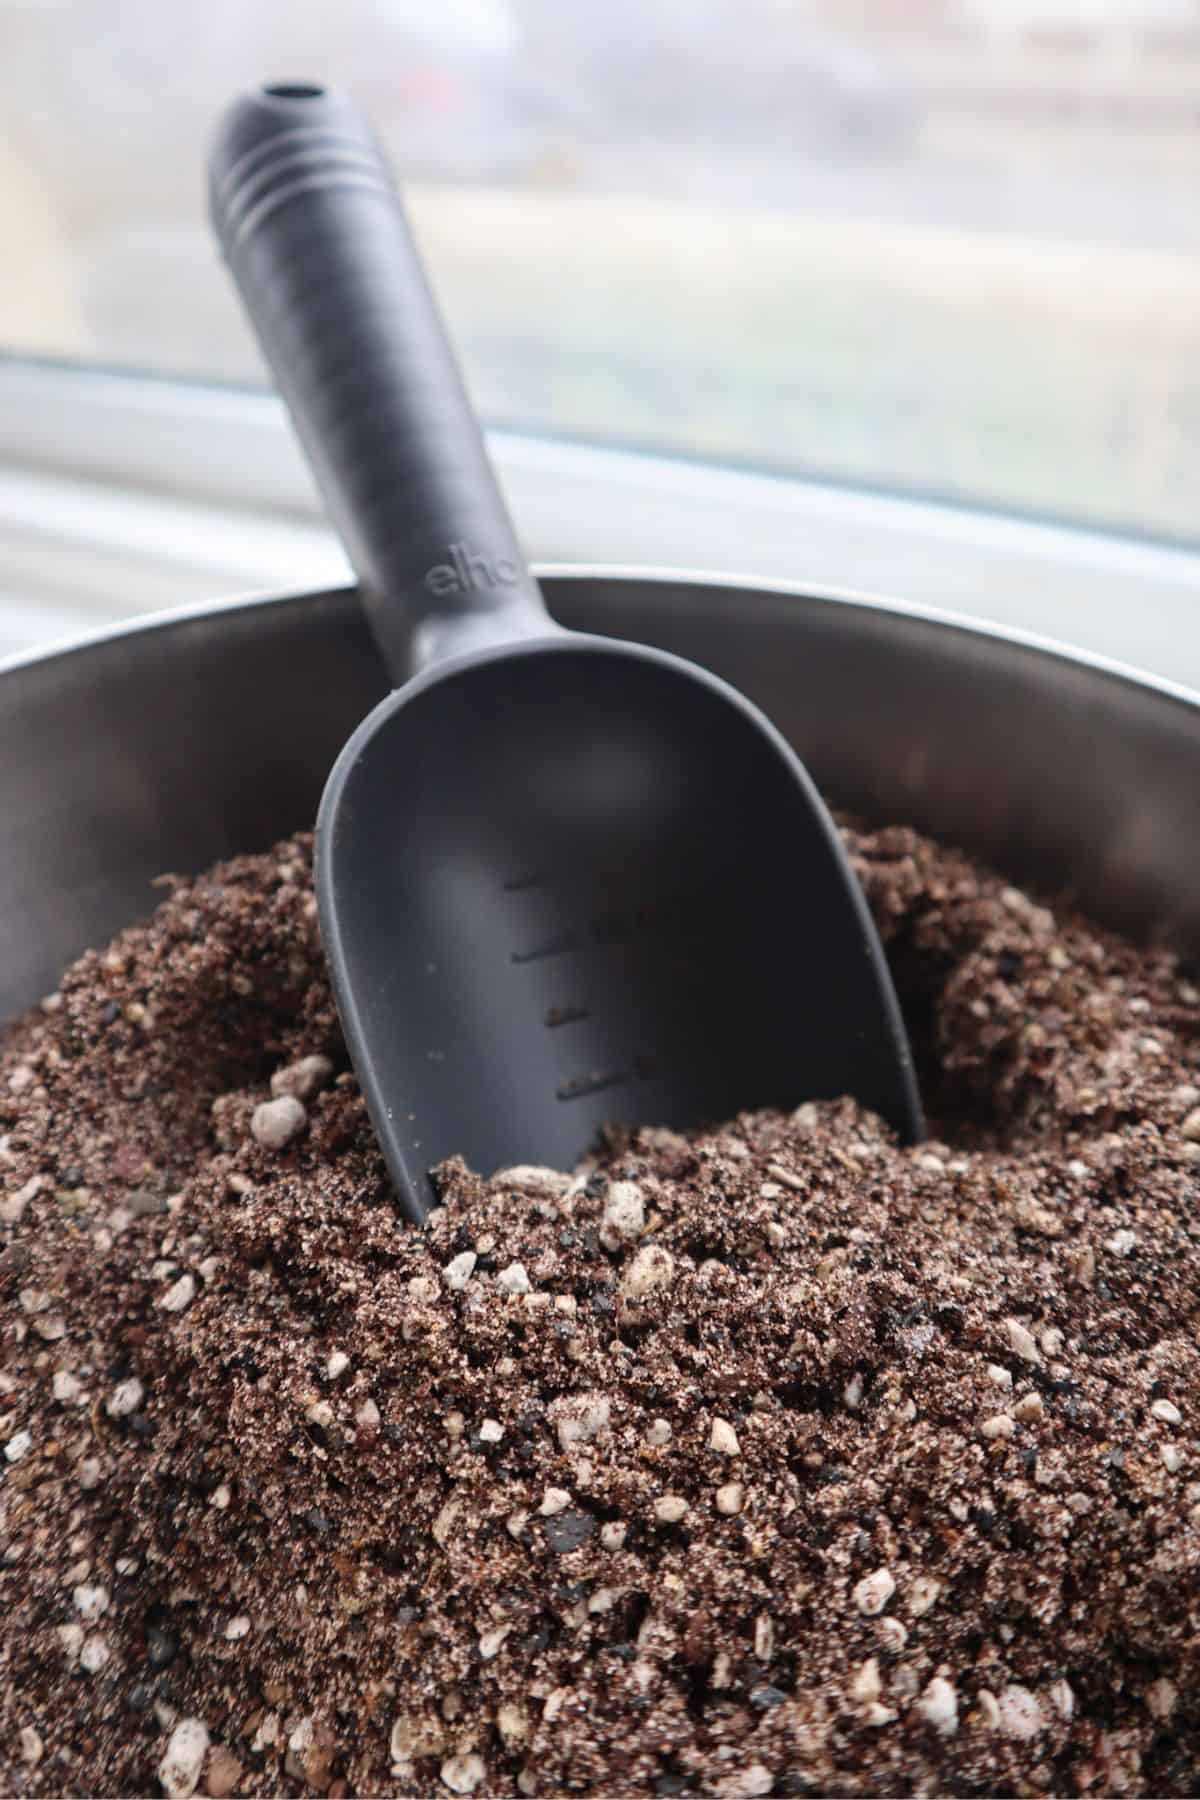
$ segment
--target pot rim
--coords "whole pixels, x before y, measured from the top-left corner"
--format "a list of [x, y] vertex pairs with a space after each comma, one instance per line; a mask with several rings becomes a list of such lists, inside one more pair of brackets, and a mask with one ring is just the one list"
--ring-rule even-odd
[[[911, 619], [933, 627], [982, 638], [1083, 667], [1112, 680], [1153, 692], [1190, 708], [1200, 708], [1200, 691], [1123, 662], [1054, 638], [916, 602], [851, 588], [672, 566], [551, 562], [532, 565], [535, 577], [542, 580], [620, 582], [656, 586], [751, 592]], [[325, 588], [258, 589], [188, 605], [126, 616], [88, 633], [21, 650], [0, 659], [0, 680], [36, 665], [79, 655], [129, 636], [152, 633], [222, 615], [355, 593], [355, 582]]]

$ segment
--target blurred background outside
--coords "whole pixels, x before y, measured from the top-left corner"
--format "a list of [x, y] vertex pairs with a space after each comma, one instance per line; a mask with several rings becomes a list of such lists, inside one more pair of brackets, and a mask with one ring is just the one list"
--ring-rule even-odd
[[241, 85], [309, 75], [347, 87], [374, 119], [395, 158], [479, 405], [491, 422], [538, 432], [926, 493], [1178, 539], [1200, 537], [1200, 0], [394, 0], [288, 1], [0, 0], [0, 221], [5, 249], [0, 350], [221, 382], [260, 383], [264, 375], [211, 246], [202, 185], [207, 140], [218, 111]]

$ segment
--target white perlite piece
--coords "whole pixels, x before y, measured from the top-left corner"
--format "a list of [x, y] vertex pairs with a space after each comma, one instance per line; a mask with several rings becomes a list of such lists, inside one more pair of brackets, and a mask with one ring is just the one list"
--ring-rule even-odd
[[498, 1730], [505, 1743], [511, 1746], [524, 1740], [529, 1734], [529, 1720], [523, 1709], [512, 1703], [505, 1703], [499, 1707], [496, 1720]]
[[459, 1292], [465, 1289], [474, 1271], [477, 1261], [477, 1253], [473, 1250], [464, 1250], [443, 1267], [443, 1279], [450, 1291]]
[[611, 1521], [602, 1526], [600, 1537], [603, 1548], [611, 1552], [620, 1551], [624, 1546], [628, 1529], [626, 1523], [619, 1521]]
[[882, 1690], [879, 1662], [877, 1658], [871, 1658], [863, 1662], [850, 1686], [850, 1696], [855, 1702], [865, 1705], [878, 1700]]
[[715, 1503], [718, 1512], [726, 1516], [735, 1516], [743, 1510], [745, 1496], [745, 1491], [742, 1483], [734, 1482], [722, 1486], [716, 1490]]
[[1150, 1416], [1160, 1422], [1173, 1426], [1178, 1426], [1182, 1424], [1182, 1416], [1178, 1408], [1171, 1402], [1165, 1399], [1158, 1399], [1153, 1402], [1150, 1408]]
[[28, 1204], [41, 1190], [44, 1184], [44, 1178], [36, 1174], [19, 1189], [0, 1200], [0, 1223], [11, 1225], [20, 1223]]
[[117, 1385], [109, 1396], [105, 1404], [105, 1410], [110, 1417], [117, 1418], [127, 1417], [139, 1410], [144, 1399], [144, 1386], [137, 1377], [129, 1377]]
[[713, 1420], [710, 1439], [710, 1447], [713, 1452], [728, 1456], [740, 1456], [740, 1444], [734, 1428], [724, 1419], [718, 1417]]
[[1123, 1257], [1129, 1256], [1139, 1242], [1136, 1233], [1128, 1229], [1120, 1229], [1105, 1241], [1105, 1248], [1112, 1254]]
[[1015, 1427], [1013, 1419], [1005, 1414], [997, 1414], [984, 1421], [980, 1427], [981, 1435], [986, 1439], [992, 1440], [1007, 1439], [1014, 1435]]
[[647, 1429], [644, 1435], [644, 1442], [651, 1447], [662, 1447], [671, 1441], [672, 1433], [672, 1428], [669, 1422], [664, 1418], [656, 1417]]
[[517, 1165], [497, 1172], [491, 1179], [490, 1187], [496, 1191], [511, 1187], [533, 1197], [552, 1199], [560, 1197], [571, 1185], [571, 1176], [541, 1165]]
[[685, 1517], [689, 1510], [689, 1503], [681, 1496], [669, 1494], [660, 1497], [654, 1504], [654, 1514], [657, 1524], [668, 1525], [677, 1523]]
[[1188, 1113], [1183, 1120], [1180, 1128], [1182, 1136], [1189, 1141], [1200, 1142], [1200, 1105]]
[[675, 1271], [674, 1257], [659, 1245], [647, 1244], [640, 1249], [624, 1273], [620, 1286], [621, 1297], [628, 1304], [637, 1304], [657, 1289], [670, 1286], [674, 1279]]
[[354, 1416], [355, 1424], [360, 1430], [371, 1431], [378, 1429], [381, 1422], [381, 1415], [380, 1410], [374, 1400], [368, 1396], [362, 1402], [355, 1412]]
[[928, 1614], [936, 1603], [942, 1591], [941, 1583], [937, 1579], [930, 1576], [917, 1576], [912, 1582], [908, 1591], [907, 1607], [910, 1617], [918, 1619]]
[[52, 1394], [55, 1401], [63, 1405], [72, 1404], [78, 1400], [83, 1392], [82, 1385], [76, 1376], [68, 1370], [56, 1370], [52, 1380]]
[[331, 1351], [327, 1360], [326, 1371], [329, 1380], [336, 1381], [350, 1368], [350, 1356], [344, 1351], [336, 1347]]
[[287, 1095], [259, 1104], [254, 1110], [251, 1120], [251, 1135], [263, 1149], [281, 1150], [294, 1140], [305, 1127], [307, 1120], [305, 1109], [301, 1102], [293, 1096]]
[[1046, 1728], [1040, 1704], [1035, 1695], [1027, 1688], [1018, 1684], [1012, 1684], [1002, 1689], [997, 1697], [999, 1730], [1005, 1735], [1017, 1741], [1030, 1741]]
[[21, 1728], [18, 1734], [18, 1749], [22, 1760], [28, 1767], [35, 1767], [40, 1761], [44, 1753], [44, 1742], [35, 1727], [26, 1726]]
[[185, 1273], [168, 1289], [159, 1302], [160, 1308], [169, 1313], [179, 1313], [185, 1310], [193, 1301], [196, 1291], [195, 1278], [189, 1273]]
[[1004, 1322], [1010, 1349], [1023, 1360], [1033, 1363], [1041, 1363], [1042, 1357], [1035, 1340], [1030, 1331], [1019, 1320], [1009, 1317]]
[[1013, 1417], [1020, 1422], [1026, 1423], [1043, 1416], [1044, 1408], [1042, 1397], [1036, 1390], [1023, 1395], [1012, 1408]]
[[460, 1795], [472, 1793], [486, 1778], [486, 1767], [481, 1757], [474, 1753], [451, 1756], [443, 1761], [440, 1768], [441, 1781], [453, 1792]]
[[268, 1713], [258, 1727], [250, 1744], [251, 1752], [257, 1753], [264, 1748], [277, 1744], [279, 1740], [280, 1724], [278, 1713]]
[[6, 1443], [4, 1453], [6, 1461], [10, 1464], [15, 1464], [23, 1460], [29, 1453], [33, 1445], [32, 1434], [27, 1430], [21, 1430], [14, 1434]]
[[[444, 1504], [435, 1518], [431, 1528], [435, 1540], [442, 1548], [448, 1542], [461, 1513], [462, 1503], [460, 1498], [452, 1496]], [[528, 1517], [527, 1513], [509, 1515], [508, 1527], [512, 1535], [517, 1536]], [[521, 1523], [520, 1529], [514, 1530], [514, 1522], [519, 1516]]]
[[576, 1444], [594, 1440], [609, 1426], [611, 1409], [608, 1397], [597, 1392], [574, 1396], [555, 1402], [551, 1409], [560, 1448], [565, 1452]]
[[524, 1266], [520, 1261], [515, 1261], [500, 1271], [496, 1278], [497, 1285], [506, 1292], [512, 1294], [529, 1294], [532, 1290], [532, 1284]]
[[642, 1189], [635, 1181], [612, 1181], [608, 1187], [599, 1233], [601, 1243], [608, 1251], [616, 1251], [624, 1245], [636, 1242], [645, 1229], [645, 1210]]
[[329, 1082], [333, 1074], [333, 1064], [326, 1056], [311, 1055], [278, 1070], [271, 1077], [271, 1091], [274, 1098], [292, 1097], [302, 1102], [310, 1100]]
[[985, 1729], [994, 1730], [999, 1729], [1000, 1717], [998, 1704], [994, 1695], [990, 1690], [984, 1688], [977, 1691], [975, 1704], [976, 1708], [975, 1716]]
[[890, 1570], [884, 1567], [862, 1578], [853, 1588], [853, 1600], [856, 1607], [864, 1616], [873, 1617], [882, 1612], [894, 1594], [896, 1585]]
[[570, 1504], [571, 1496], [568, 1491], [556, 1486], [549, 1486], [545, 1491], [543, 1498], [538, 1510], [540, 1515], [546, 1517], [553, 1516], [564, 1510]]
[[224, 1636], [227, 1641], [237, 1641], [249, 1635], [252, 1628], [252, 1622], [249, 1616], [244, 1614], [239, 1614], [230, 1620], [224, 1629]]
[[75, 1608], [85, 1622], [94, 1624], [107, 1610], [110, 1603], [110, 1595], [103, 1586], [79, 1585], [74, 1588], [72, 1597]]
[[714, 1793], [722, 1800], [755, 1800], [770, 1793], [774, 1785], [774, 1777], [762, 1763], [753, 1763], [745, 1769], [717, 1782]]
[[1013, 1377], [1009, 1370], [997, 1364], [989, 1364], [987, 1370], [988, 1379], [999, 1388], [1006, 1390], [1011, 1390], [1013, 1383]]
[[1168, 1721], [1174, 1713], [1178, 1700], [1178, 1689], [1168, 1678], [1160, 1677], [1148, 1686], [1144, 1696], [1145, 1704], [1155, 1718], [1162, 1722]]
[[288, 1748], [299, 1755], [305, 1754], [312, 1746], [314, 1734], [314, 1722], [311, 1715], [304, 1715], [297, 1721], [288, 1738]]
[[209, 1733], [203, 1721], [193, 1718], [185, 1718], [174, 1729], [157, 1772], [159, 1780], [169, 1800], [189, 1800], [196, 1790], [209, 1744]]
[[481, 1659], [485, 1661], [494, 1659], [499, 1653], [507, 1637], [513, 1628], [511, 1624], [501, 1624], [482, 1634], [478, 1640], [478, 1648]]
[[917, 1710], [932, 1727], [942, 1735], [951, 1735], [958, 1730], [958, 1698], [955, 1688], [944, 1677], [933, 1677], [917, 1702]]
[[1069, 1720], [1073, 1717], [1075, 1706], [1075, 1694], [1069, 1683], [1064, 1679], [1060, 1678], [1049, 1687], [1049, 1699], [1055, 1710], [1063, 1720]]
[[80, 1665], [87, 1674], [97, 1674], [110, 1660], [110, 1651], [106, 1640], [98, 1634], [93, 1634], [86, 1639], [80, 1652]]
[[505, 1429], [502, 1423], [492, 1418], [486, 1418], [480, 1426], [479, 1437], [481, 1442], [491, 1444], [499, 1443], [504, 1437]]

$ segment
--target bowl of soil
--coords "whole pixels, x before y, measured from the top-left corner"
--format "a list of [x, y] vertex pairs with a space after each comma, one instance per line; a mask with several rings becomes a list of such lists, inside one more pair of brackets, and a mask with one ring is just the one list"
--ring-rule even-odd
[[[161, 619], [0, 668], [0, 1510], [0, 1786], [7, 1793], [596, 1794], [1192, 1793], [1200, 1754], [1200, 984], [1200, 707], [1192, 695], [1051, 646], [876, 600], [697, 577], [554, 569], [542, 581], [561, 624], [677, 651], [735, 684], [782, 729], [834, 806], [885, 944], [919, 1064], [932, 1135], [910, 1149], [848, 1100], [743, 1115], [696, 1133], [614, 1127], [577, 1169], [439, 1170], [439, 1206], [421, 1231], [402, 1221], [341, 1041], [316, 930], [309, 831], [329, 764], [388, 684], [352, 590], [239, 602]], [[769, 844], [747, 879], [772, 879]]]

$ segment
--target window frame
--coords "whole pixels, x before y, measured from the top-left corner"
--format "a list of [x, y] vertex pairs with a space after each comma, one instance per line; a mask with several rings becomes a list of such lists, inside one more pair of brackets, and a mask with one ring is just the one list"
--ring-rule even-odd
[[[876, 594], [1058, 640], [1200, 689], [1200, 550], [812, 479], [792, 478], [492, 429], [489, 445], [528, 554], [536, 562], [782, 580], [814, 590]], [[0, 358], [0, 594], [13, 592], [13, 575], [5, 566], [5, 535], [29, 519], [29, 481], [42, 479], [46, 529], [62, 544], [85, 532], [91, 541], [136, 542], [138, 519], [160, 558], [213, 583], [213, 597], [243, 588], [295, 589], [311, 560], [314, 589], [346, 566], [331, 542], [316, 493], [278, 399], [270, 393], [12, 356]], [[236, 523], [240, 552], [226, 557], [204, 550], [206, 529], [214, 534]]]

